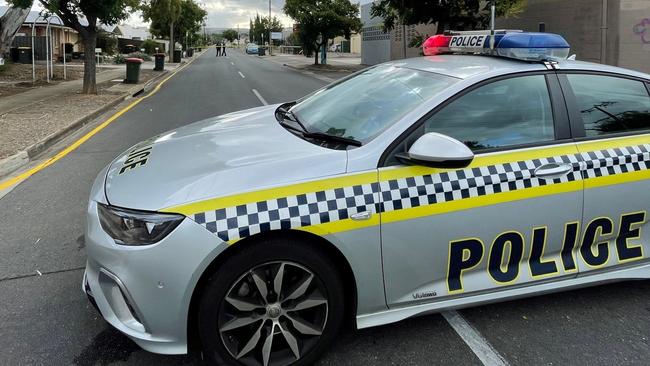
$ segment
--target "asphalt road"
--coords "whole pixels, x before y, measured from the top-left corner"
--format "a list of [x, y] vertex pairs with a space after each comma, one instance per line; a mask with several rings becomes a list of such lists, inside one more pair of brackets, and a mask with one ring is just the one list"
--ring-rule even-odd
[[[292, 100], [323, 86], [325, 79], [299, 73], [258, 57], [231, 52], [228, 57], [215, 58], [213, 50], [209, 50], [166, 83], [159, 92], [147, 98], [72, 153], [22, 183], [0, 199], [0, 365], [181, 365], [191, 363], [186, 356], [163, 356], [147, 353], [105, 323], [88, 303], [80, 288], [85, 260], [83, 233], [85, 207], [91, 184], [98, 171], [116, 155], [135, 143], [151, 136], [207, 117], [261, 105], [258, 95], [270, 103]], [[434, 315], [408, 320], [400, 323], [343, 334], [320, 365], [481, 365], [481, 361], [468, 345], [473, 341], [488, 344], [510, 365], [600, 365], [629, 364], [647, 365], [650, 358], [650, 281], [635, 281], [467, 309], [459, 312], [475, 332], [455, 331], [442, 315]]]

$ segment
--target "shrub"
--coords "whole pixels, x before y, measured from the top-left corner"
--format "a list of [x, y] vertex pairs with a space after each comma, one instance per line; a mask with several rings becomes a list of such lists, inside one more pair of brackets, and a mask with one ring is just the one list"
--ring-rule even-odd
[[126, 57], [124, 55], [120, 54], [119, 54], [114, 57], [114, 63], [117, 64], [124, 64], [125, 62]]
[[159, 43], [151, 39], [148, 39], [143, 42], [142, 43], [140, 47], [144, 49], [147, 54], [152, 55], [156, 53], [156, 48], [158, 48], [158, 52], [164, 52], [164, 44]]
[[127, 58], [139, 58], [145, 61], [151, 61], [152, 59], [150, 55], [146, 53], [140, 52], [134, 52], [127, 55]]
[[11, 61], [5, 58], [5, 60], [4, 58], [5, 63], [4, 65], [0, 65], [0, 75], [2, 75], [4, 73], [9, 71], [11, 67]]
[[110, 34], [105, 31], [100, 30], [97, 35], [97, 47], [102, 49], [103, 54], [108, 55], [114, 55], [117, 50], [117, 39]]

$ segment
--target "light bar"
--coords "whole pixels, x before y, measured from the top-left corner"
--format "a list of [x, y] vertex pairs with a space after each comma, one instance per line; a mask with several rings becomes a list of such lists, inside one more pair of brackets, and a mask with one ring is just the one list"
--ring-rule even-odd
[[511, 30], [497, 30], [494, 36], [494, 49], [490, 48], [491, 38], [490, 31], [450, 32], [428, 38], [423, 44], [423, 51], [425, 56], [452, 53], [492, 55], [531, 61], [566, 59], [569, 54], [570, 46], [562, 36], [550, 33], [536, 33]]

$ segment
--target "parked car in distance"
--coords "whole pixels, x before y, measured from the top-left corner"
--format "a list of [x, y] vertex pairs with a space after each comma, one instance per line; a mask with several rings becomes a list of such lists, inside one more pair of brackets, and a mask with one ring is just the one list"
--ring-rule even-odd
[[249, 54], [258, 54], [259, 50], [258, 45], [254, 43], [249, 43], [246, 47], [246, 53]]

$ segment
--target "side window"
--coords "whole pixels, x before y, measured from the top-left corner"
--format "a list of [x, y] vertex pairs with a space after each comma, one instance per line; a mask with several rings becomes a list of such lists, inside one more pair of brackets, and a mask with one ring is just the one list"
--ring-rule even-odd
[[573, 89], [585, 129], [586, 136], [590, 137], [614, 133], [650, 129], [650, 96], [644, 84], [638, 81], [610, 76], [579, 74], [569, 74], [567, 76], [572, 89]]
[[554, 140], [554, 131], [553, 116], [549, 92], [544, 75], [533, 75], [507, 79], [491, 83], [478, 88], [458, 98], [426, 121], [424, 125], [424, 132], [438, 132], [455, 138], [464, 143], [473, 150], [477, 150], [503, 147]]

